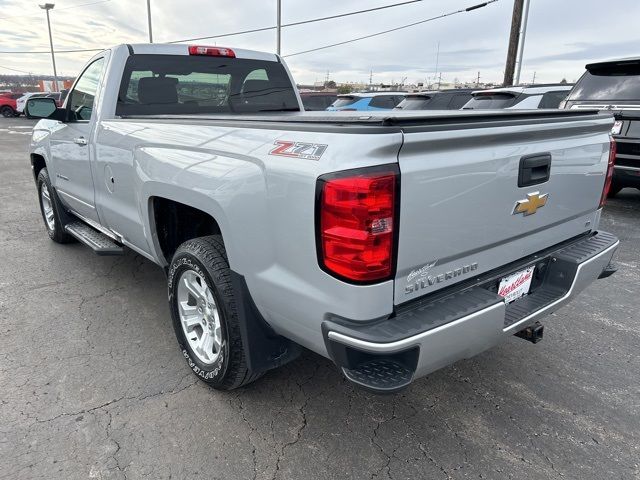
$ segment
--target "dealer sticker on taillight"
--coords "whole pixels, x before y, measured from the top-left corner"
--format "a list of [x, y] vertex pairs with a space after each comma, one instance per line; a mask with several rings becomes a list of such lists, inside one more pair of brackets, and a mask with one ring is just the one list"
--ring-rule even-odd
[[534, 270], [535, 266], [531, 266], [527, 268], [510, 275], [502, 278], [499, 284], [498, 290], [498, 294], [504, 298], [506, 303], [510, 303], [523, 296], [529, 293]]
[[622, 129], [623, 123], [622, 121], [615, 121], [611, 130], [611, 134], [614, 135], [619, 135]]

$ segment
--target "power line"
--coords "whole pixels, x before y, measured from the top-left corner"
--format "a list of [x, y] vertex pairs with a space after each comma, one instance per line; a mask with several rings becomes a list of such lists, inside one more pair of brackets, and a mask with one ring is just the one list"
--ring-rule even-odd
[[[294, 22], [282, 25], [282, 28], [296, 26], [339, 18], [392, 8], [400, 6], [422, 2], [426, 0], [410, 0], [402, 2], [356, 11], [346, 13]], [[273, 30], [277, 28], [275, 25], [270, 27], [263, 27], [259, 28], [209, 36], [192, 38], [172, 41], [167, 43], [178, 43], [182, 42], [203, 40], [226, 37]]]
[[[426, 0], [406, 0], [398, 3], [340, 14], [294, 22], [282, 25], [282, 27], [288, 27], [323, 21], [355, 15], [375, 11], [392, 8], [405, 5], [418, 3]], [[176, 43], [235, 36], [272, 30], [276, 29], [276, 26], [271, 26], [216, 35], [203, 37], [198, 37], [172, 41], [166, 43]], [[17, 51], [13, 52], [7, 51], [0, 51], [0, 54], [27, 54], [29, 53], [38, 54], [51, 53], [48, 51]], [[70, 53], [94, 51], [100, 51], [103, 49], [84, 49], [82, 50], [70, 50], [60, 51], [56, 50], [56, 53]], [[101, 0], [101, 2], [93, 2], [89, 4], [84, 4], [73, 6], [76, 7], [109, 1], [112, 0]], [[69, 9], [74, 7], [65, 7]]]
[[359, 37], [348, 40], [306, 50], [284, 55], [284, 57], [289, 57], [299, 55], [347, 44], [366, 39], [382, 35], [396, 31], [408, 28], [450, 16], [471, 11], [485, 6], [491, 3], [497, 2], [499, 0], [488, 0], [488, 1], [463, 9], [450, 12], [426, 19], [414, 22], [390, 29]]
[[[97, 1], [80, 4], [65, 7], [61, 7], [56, 9], [57, 11], [70, 9], [94, 5], [104, 3], [110, 2], [112, 0], [99, 0]], [[39, 13], [32, 13], [34, 14], [29, 14], [17, 15], [5, 17], [0, 17], [0, 20], [7, 20], [17, 18], [32, 17], [42, 15]]]
[[17, 72], [20, 73], [31, 74], [31, 72], [29, 72], [21, 70], [8, 67], [0, 65], [0, 69], [5, 69], [11, 71]]
[[[499, 0], [488, 0], [488, 1], [463, 9], [458, 10], [415, 22], [390, 29], [341, 42], [336, 43], [290, 54], [283, 56], [287, 57], [299, 55], [346, 44], [382, 35], [432, 21], [461, 13], [468, 12], [498, 1]], [[288, 27], [333, 19], [338, 18], [410, 4], [425, 1], [423, 0], [410, 0], [389, 5], [351, 12], [336, 15], [305, 20], [282, 25], [282, 27]], [[172, 41], [166, 43], [176, 43], [233, 36], [272, 30], [276, 29], [276, 26], [271, 26], [204, 37], [199, 37]], [[78, 49], [56, 50], [55, 53], [69, 53], [98, 52], [105, 49]], [[50, 54], [48, 50], [41, 51], [0, 51], [0, 54]], [[106, 2], [112, 0], [101, 0], [101, 1], [67, 7], [65, 8], [72, 8]]]

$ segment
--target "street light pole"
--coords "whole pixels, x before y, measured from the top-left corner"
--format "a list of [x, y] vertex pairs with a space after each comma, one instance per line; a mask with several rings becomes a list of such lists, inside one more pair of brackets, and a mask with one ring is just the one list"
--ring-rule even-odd
[[523, 60], [526, 33], [528, 18], [529, 8], [530, 4], [530, 0], [525, 0], [524, 14], [522, 22], [522, 26], [520, 36], [520, 44], [518, 50], [518, 56], [516, 72], [515, 81], [515, 85], [519, 85], [520, 81], [520, 77]]
[[277, 54], [280, 55], [281, 53], [281, 0], [277, 0]]
[[54, 77], [54, 86], [53, 91], [56, 92], [58, 91], [58, 80], [55, 59], [53, 44], [52, 39], [51, 27], [50, 23], [49, 10], [53, 9], [55, 5], [52, 3], [39, 4], [40, 8], [45, 10], [47, 19], [48, 31], [50, 43], [51, 54], [53, 67]]
[[149, 43], [153, 43], [152, 26], [151, 13], [151, 9], [150, 0], [147, 0], [147, 7], [148, 21], [148, 25]]

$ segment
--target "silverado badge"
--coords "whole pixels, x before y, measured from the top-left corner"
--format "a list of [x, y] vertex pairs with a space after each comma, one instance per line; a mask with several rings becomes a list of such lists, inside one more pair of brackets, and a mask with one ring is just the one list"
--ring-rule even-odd
[[514, 215], [522, 213], [525, 217], [536, 213], [538, 209], [543, 207], [546, 205], [548, 198], [548, 194], [540, 194], [540, 192], [535, 192], [527, 194], [527, 198], [516, 202], [516, 204], [512, 214]]

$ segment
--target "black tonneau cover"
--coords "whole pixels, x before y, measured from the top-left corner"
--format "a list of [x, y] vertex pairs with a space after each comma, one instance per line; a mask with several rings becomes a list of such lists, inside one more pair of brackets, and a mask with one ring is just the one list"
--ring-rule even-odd
[[373, 127], [402, 127], [440, 125], [468, 125], [470, 129], [473, 124], [511, 123], [518, 124], [560, 122], [570, 118], [581, 118], [604, 115], [595, 109], [566, 110], [544, 109], [535, 110], [467, 110], [463, 111], [459, 110], [405, 111], [365, 112], [360, 114], [352, 112], [282, 112], [245, 115], [178, 114], [168, 115], [139, 115], [121, 116], [122, 119], [155, 120], [177, 120], [191, 122], [205, 121], [236, 124], [240, 122], [262, 124], [271, 123], [290, 124], [307, 124], [340, 126], [355, 125]]

